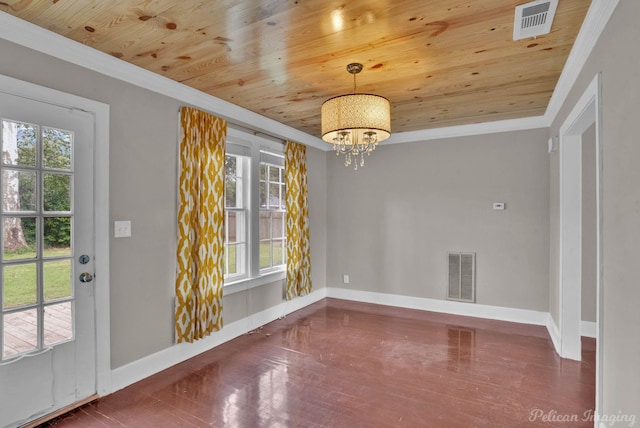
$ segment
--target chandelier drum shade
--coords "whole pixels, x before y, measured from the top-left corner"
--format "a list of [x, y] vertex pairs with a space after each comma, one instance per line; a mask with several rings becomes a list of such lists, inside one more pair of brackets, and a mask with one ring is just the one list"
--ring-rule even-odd
[[355, 75], [362, 70], [362, 65], [355, 63], [347, 66], [348, 72], [354, 75], [354, 93], [334, 97], [324, 102], [321, 109], [321, 118], [322, 140], [332, 144], [338, 156], [344, 153], [345, 157], [345, 167], [354, 162], [354, 169], [364, 166], [364, 154], [369, 155], [375, 148], [377, 144], [390, 137], [390, 101], [381, 96], [370, 94], [355, 93]]

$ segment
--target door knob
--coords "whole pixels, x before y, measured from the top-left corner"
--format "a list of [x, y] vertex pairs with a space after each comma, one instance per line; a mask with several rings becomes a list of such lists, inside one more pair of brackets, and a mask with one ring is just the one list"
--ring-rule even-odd
[[89, 273], [88, 272], [84, 272], [80, 274], [79, 279], [82, 283], [88, 283], [92, 281], [93, 280], [93, 276]]

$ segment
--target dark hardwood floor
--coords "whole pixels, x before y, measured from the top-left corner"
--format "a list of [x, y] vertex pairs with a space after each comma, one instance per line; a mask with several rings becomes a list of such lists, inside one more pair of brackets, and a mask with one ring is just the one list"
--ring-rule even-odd
[[245, 335], [106, 397], [101, 398], [46, 424], [55, 427], [446, 427], [594, 426], [584, 415], [593, 408], [595, 399], [595, 340], [583, 338], [583, 362], [559, 359], [544, 327], [479, 319], [330, 299], [326, 299], [267, 325], [252, 334]]

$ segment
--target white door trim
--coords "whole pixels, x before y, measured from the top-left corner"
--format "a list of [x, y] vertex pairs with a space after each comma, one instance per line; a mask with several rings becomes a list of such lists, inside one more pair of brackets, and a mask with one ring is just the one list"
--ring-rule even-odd
[[596, 340], [596, 414], [602, 409], [602, 359], [603, 351], [602, 342], [603, 321], [602, 306], [603, 284], [602, 241], [602, 164], [601, 75], [597, 74], [589, 85], [560, 128], [560, 276], [559, 280], [560, 340], [560, 356], [581, 361], [580, 327], [581, 323], [581, 220], [582, 194], [581, 190], [582, 156], [582, 134], [595, 122], [596, 156], [596, 228], [596, 261], [597, 265], [596, 286], [597, 307], [595, 336]]
[[96, 392], [100, 395], [111, 393], [110, 340], [109, 277], [109, 105], [99, 102], [16, 79], [6, 76], [0, 75], [0, 91], [10, 94], [50, 104], [87, 111], [95, 116], [94, 185], [95, 269], [96, 274], [95, 285], [96, 337]]

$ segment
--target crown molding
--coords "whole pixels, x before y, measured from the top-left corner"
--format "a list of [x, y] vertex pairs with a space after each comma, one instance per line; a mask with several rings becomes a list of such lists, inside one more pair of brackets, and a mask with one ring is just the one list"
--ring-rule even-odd
[[244, 108], [215, 97], [129, 63], [90, 47], [0, 11], [0, 38], [80, 66], [102, 74], [175, 99], [208, 111], [232, 123], [287, 140], [291, 140], [323, 150], [327, 149], [326, 144], [320, 139]]
[[[6, 13], [0, 11], [0, 38], [114, 78], [170, 97], [211, 112], [231, 123], [286, 140], [292, 140], [325, 151], [332, 151], [332, 146], [318, 138], [246, 109], [116, 58], [83, 44], [74, 41]], [[546, 110], [544, 116], [463, 125], [396, 133], [380, 145], [425, 141], [437, 139], [550, 127], [560, 110], [594, 46], [620, 0], [593, 0]]]
[[619, 2], [619, 0], [592, 0], [592, 3], [588, 11], [559, 79], [548, 105], [544, 116], [549, 126], [551, 126], [568, 96], [570, 91], [578, 77], [595, 45]]
[[391, 135], [390, 138], [379, 144], [382, 145], [406, 143], [425, 141], [438, 139], [479, 135], [506, 132], [535, 129], [548, 127], [548, 123], [543, 115], [531, 117], [478, 123], [413, 131], [396, 133]]

